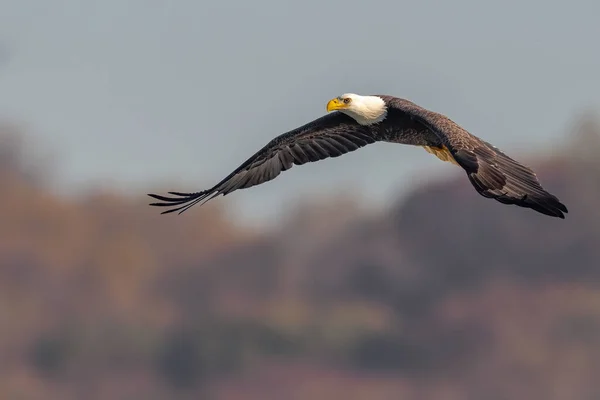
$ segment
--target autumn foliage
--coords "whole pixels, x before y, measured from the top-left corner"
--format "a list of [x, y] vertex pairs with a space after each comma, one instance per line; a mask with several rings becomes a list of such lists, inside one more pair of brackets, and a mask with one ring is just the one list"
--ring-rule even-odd
[[330, 200], [307, 204], [274, 230], [257, 232], [236, 225], [225, 217], [226, 200], [219, 199], [179, 216], [162, 216], [147, 204], [144, 192], [131, 198], [116, 192], [94, 191], [75, 199], [55, 192], [42, 164], [29, 156], [22, 134], [5, 125], [0, 136], [0, 399], [141, 399], [192, 398], [237, 400], [318, 399], [590, 399], [600, 397], [600, 162], [595, 156], [600, 150], [600, 130], [591, 117], [574, 126], [566, 143], [550, 155], [531, 161], [545, 186], [569, 206], [567, 220], [552, 219], [527, 210], [503, 205], [478, 196], [461, 173], [454, 180], [421, 187], [389, 209], [373, 214], [334, 196]]

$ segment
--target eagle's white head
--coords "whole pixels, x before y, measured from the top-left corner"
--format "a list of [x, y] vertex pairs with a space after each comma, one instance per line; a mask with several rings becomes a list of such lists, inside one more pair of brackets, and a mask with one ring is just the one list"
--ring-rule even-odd
[[360, 124], [365, 125], [369, 125], [380, 122], [385, 119], [387, 112], [387, 106], [383, 99], [377, 96], [363, 96], [351, 93], [347, 93], [330, 100], [327, 104], [327, 112], [337, 110], [353, 118]]

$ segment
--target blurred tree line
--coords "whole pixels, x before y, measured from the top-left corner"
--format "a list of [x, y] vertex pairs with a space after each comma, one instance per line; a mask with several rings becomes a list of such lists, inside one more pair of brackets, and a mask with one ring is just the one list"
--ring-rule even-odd
[[597, 206], [600, 199], [600, 128], [593, 116], [584, 116], [572, 129], [567, 141], [553, 154], [532, 162], [544, 186], [564, 200], [570, 211], [564, 222], [478, 197], [463, 175], [415, 190], [392, 207], [373, 215], [343, 197], [307, 204], [272, 231], [257, 232], [237, 226], [225, 218], [226, 201], [215, 201], [175, 219], [157, 214], [143, 195], [131, 198], [119, 193], [93, 192], [76, 199], [54, 194], [43, 163], [30, 157], [22, 132], [10, 125], [0, 127], [0, 367], [0, 392], [8, 398], [85, 399], [125, 398], [314, 399], [443, 398], [502, 399], [506, 398], [589, 399], [600, 397], [600, 211]]

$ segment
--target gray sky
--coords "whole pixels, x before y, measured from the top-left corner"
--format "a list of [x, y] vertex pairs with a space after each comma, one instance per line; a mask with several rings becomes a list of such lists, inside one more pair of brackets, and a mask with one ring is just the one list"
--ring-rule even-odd
[[[389, 94], [404, 97], [449, 116], [474, 133], [519, 157], [532, 144], [548, 146], [550, 138], [561, 138], [566, 127], [581, 110], [600, 107], [600, 1], [555, 2], [547, 0], [487, 2], [479, 0], [427, 1], [268, 0], [207, 2], [191, 0], [53, 0], [0, 0], [0, 116], [22, 122], [43, 150], [57, 155], [60, 181], [56, 189], [72, 193], [96, 184], [117, 185], [133, 195], [144, 196], [149, 187], [192, 192], [213, 185], [275, 136], [324, 114], [326, 101], [343, 92]], [[361, 199], [384, 205], [415, 183], [423, 168], [429, 177], [436, 173], [461, 173], [418, 148], [376, 144], [339, 158], [293, 168], [269, 183], [222, 198], [233, 205], [232, 212], [255, 221], [265, 217], [274, 218], [296, 201], [312, 194], [329, 195], [347, 187], [363, 192]]]

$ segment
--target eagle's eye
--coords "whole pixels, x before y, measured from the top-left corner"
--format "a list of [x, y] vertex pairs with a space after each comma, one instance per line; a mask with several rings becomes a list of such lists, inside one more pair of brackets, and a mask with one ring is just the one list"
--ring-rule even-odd
[[350, 98], [344, 98], [343, 100], [344, 104], [349, 104], [351, 100]]

